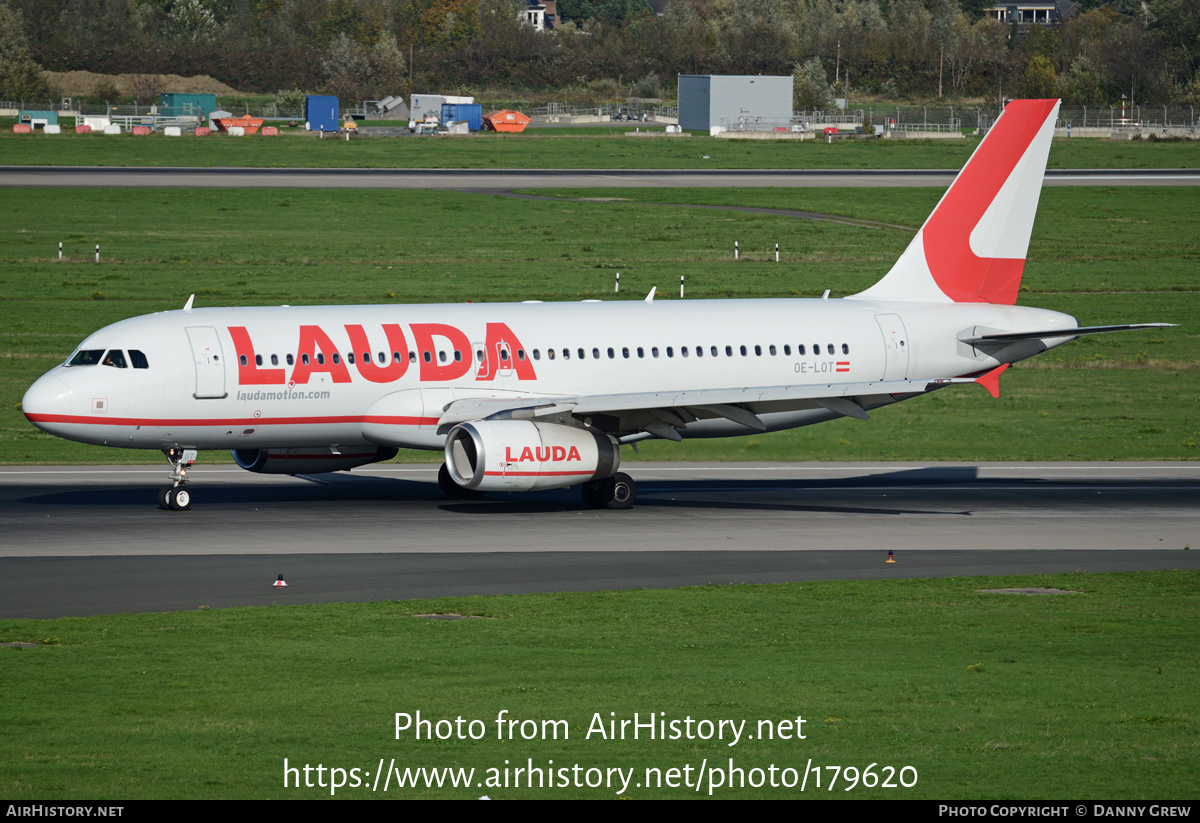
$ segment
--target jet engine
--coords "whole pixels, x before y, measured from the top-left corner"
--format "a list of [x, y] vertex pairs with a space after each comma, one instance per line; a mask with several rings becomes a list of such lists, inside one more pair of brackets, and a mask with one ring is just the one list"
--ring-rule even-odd
[[302, 447], [277, 449], [235, 449], [231, 452], [235, 462], [240, 468], [257, 473], [280, 474], [313, 474], [346, 470], [366, 464], [388, 460], [396, 456], [398, 449], [387, 447], [349, 447], [344, 451], [336, 452], [327, 447]]
[[445, 445], [446, 466], [453, 481], [462, 488], [484, 491], [524, 491], [567, 487], [595, 479], [612, 476], [620, 466], [619, 444], [603, 433], [556, 423], [545, 423], [521, 420], [482, 420], [459, 424], [450, 430]]

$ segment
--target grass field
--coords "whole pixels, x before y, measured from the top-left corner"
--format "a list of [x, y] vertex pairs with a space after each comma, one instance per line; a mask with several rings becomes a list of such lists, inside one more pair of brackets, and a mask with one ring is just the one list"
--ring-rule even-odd
[[[0, 132], [0, 157], [5, 165], [314, 167], [381, 168], [659, 168], [663, 169], [960, 168], [978, 143], [978, 138], [951, 141], [889, 140], [845, 141], [831, 145], [817, 141], [743, 141], [697, 136], [675, 139], [627, 138], [619, 135], [566, 133], [483, 134], [470, 137], [320, 139], [302, 134], [236, 139], [218, 136], [169, 138], [159, 135], [17, 135]], [[1133, 142], [1090, 139], [1055, 140], [1048, 160], [1051, 168], [1192, 168], [1200, 166], [1200, 145], [1195, 142]]]
[[[918, 226], [941, 194], [936, 189], [834, 190], [604, 190], [618, 202], [513, 201], [489, 195], [442, 192], [240, 190], [235, 198], [215, 190], [29, 190], [0, 201], [0, 363], [0, 461], [11, 463], [145, 461], [146, 453], [72, 444], [37, 432], [19, 413], [20, 397], [31, 382], [68, 354], [91, 331], [125, 317], [179, 307], [194, 292], [197, 306], [611, 298], [615, 272], [622, 272], [623, 299], [637, 299], [657, 285], [660, 299], [676, 299], [679, 273], [686, 273], [688, 298], [818, 296], [828, 287], [836, 297], [862, 289], [881, 277], [912, 237], [911, 230], [868, 228], [766, 215], [642, 203], [686, 202], [791, 208]], [[1198, 190], [1190, 188], [1047, 188], [1035, 229], [1020, 302], [1073, 313], [1084, 324], [1156, 321], [1182, 323], [1178, 329], [1087, 338], [1026, 363], [1006, 374], [999, 402], [976, 390], [955, 389], [879, 412], [870, 423], [852, 420], [759, 437], [641, 445], [645, 459], [1194, 459], [1200, 427], [1193, 408], [1200, 391], [1197, 345], [1200, 239], [1194, 229]], [[732, 262], [733, 239], [740, 241], [743, 261]], [[774, 242], [781, 243], [782, 262], [773, 263]], [[91, 262], [98, 241], [103, 263]], [[56, 260], [60, 240], [68, 259]], [[594, 196], [580, 190], [559, 196]]]
[[[398, 767], [474, 767], [474, 782], [485, 782], [488, 768], [539, 766], [634, 769], [627, 790], [490, 787], [391, 790], [373, 795], [369, 787], [343, 788], [336, 797], [688, 797], [694, 788], [637, 788], [648, 768], [710, 767], [823, 769], [820, 791], [810, 775], [804, 797], [1051, 799], [1192, 798], [1200, 738], [1195, 635], [1200, 617], [1200, 573], [1164, 573], [819, 583], [232, 610], [36, 621], [0, 621], [0, 642], [38, 642], [37, 648], [1, 648], [6, 722], [0, 725], [0, 792], [10, 799], [328, 797], [330, 788], [283, 789], [284, 762], [376, 772], [380, 757]], [[667, 719], [745, 720], [754, 740], [605, 740], [587, 733], [596, 712], [606, 721], [665, 711]], [[424, 719], [483, 719], [484, 739], [416, 741], [409, 731], [396, 736], [394, 714], [419, 711]], [[865, 768], [915, 768], [918, 782], [910, 788], [852, 787], [843, 775], [830, 791], [831, 766]], [[566, 740], [497, 740], [494, 720], [502, 709], [516, 720], [566, 720]], [[758, 722], [799, 718], [805, 740], [759, 739]], [[799, 797], [799, 789], [716, 788], [713, 797]], [[980, 588], [1048, 586], [1080, 593], [1036, 596], [980, 593]], [[450, 621], [413, 618], [421, 613], [469, 613], [489, 619]]]

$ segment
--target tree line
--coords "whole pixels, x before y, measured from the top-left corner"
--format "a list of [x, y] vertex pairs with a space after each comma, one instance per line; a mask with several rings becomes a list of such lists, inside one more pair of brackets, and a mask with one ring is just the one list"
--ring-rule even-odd
[[673, 96], [676, 74], [795, 74], [798, 107], [823, 106], [849, 88], [851, 98], [956, 100], [1062, 96], [1068, 104], [1097, 105], [1117, 103], [1123, 95], [1140, 103], [1200, 103], [1200, 3], [1195, 0], [1082, 0], [1068, 20], [1052, 27], [1007, 25], [986, 15], [987, 0], [667, 0], [650, 5], [646, 0], [558, 0], [559, 23], [554, 32], [537, 32], [521, 21], [525, 0], [0, 0], [0, 99], [28, 99], [51, 93], [36, 68], [106, 73], [208, 75], [246, 92], [306, 91], [331, 93], [348, 100], [433, 91], [585, 103], [614, 98]]

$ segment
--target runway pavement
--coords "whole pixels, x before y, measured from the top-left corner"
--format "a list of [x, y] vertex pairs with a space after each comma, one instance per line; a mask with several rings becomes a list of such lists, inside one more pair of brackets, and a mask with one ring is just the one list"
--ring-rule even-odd
[[[356, 601], [451, 595], [658, 587], [744, 582], [1200, 568], [1200, 463], [898, 464], [626, 464], [639, 484], [637, 508], [626, 512], [586, 509], [575, 489], [450, 501], [436, 487], [436, 465], [394, 465], [310, 478], [259, 475], [201, 463], [192, 473], [193, 510], [182, 513], [157, 510], [154, 491], [165, 481], [166, 467], [0, 467], [0, 617], [37, 617], [295, 602]], [[283, 592], [270, 587], [279, 573], [291, 584]], [[887, 549], [896, 551], [897, 564], [885, 564]]]
[[[489, 169], [326, 169], [150, 167], [76, 167], [0, 166], [0, 187], [107, 187], [286, 188], [349, 188], [434, 189], [482, 192], [520, 188], [603, 188], [620, 187], [665, 188], [744, 187], [881, 187], [948, 186], [959, 170], [567, 170], [545, 169], [519, 170]], [[1045, 186], [1200, 185], [1200, 169], [1114, 169], [1068, 170], [1047, 170]]]

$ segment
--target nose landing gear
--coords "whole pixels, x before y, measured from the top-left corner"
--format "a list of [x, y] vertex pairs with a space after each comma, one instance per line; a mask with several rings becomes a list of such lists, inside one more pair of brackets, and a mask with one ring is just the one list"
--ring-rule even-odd
[[197, 453], [195, 449], [170, 448], [163, 451], [172, 468], [170, 477], [173, 481], [172, 485], [162, 487], [158, 493], [158, 506], [163, 509], [177, 511], [182, 511], [190, 509], [191, 497], [190, 492], [186, 487], [188, 470], [196, 461]]

